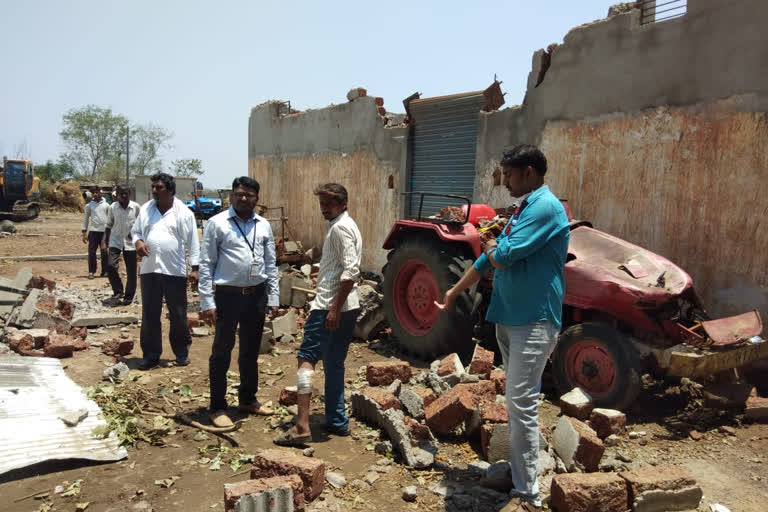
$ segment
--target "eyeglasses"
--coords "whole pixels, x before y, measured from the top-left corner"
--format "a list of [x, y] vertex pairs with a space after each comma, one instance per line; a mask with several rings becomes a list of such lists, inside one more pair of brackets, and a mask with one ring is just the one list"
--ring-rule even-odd
[[233, 196], [238, 199], [254, 199], [258, 197], [258, 194], [248, 193], [243, 193], [237, 192], [239, 193], [233, 193]]

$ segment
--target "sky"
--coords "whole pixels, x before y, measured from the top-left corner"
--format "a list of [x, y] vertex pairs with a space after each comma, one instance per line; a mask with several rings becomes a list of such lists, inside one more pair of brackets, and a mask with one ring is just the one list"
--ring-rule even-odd
[[156, 123], [173, 133], [172, 147], [161, 154], [165, 167], [178, 158], [201, 158], [205, 172], [202, 181], [206, 188], [227, 187], [235, 176], [247, 174], [247, 133], [250, 108], [271, 99], [287, 100], [300, 110], [345, 102], [348, 89], [359, 86], [384, 99], [386, 109], [402, 113], [402, 100], [417, 90], [426, 97], [485, 89], [496, 76], [501, 80], [507, 106], [521, 104], [534, 51], [561, 40], [571, 28], [605, 17], [613, 0], [518, 0], [475, 2], [448, 0], [429, 2], [391, 0], [374, 2], [239, 0], [202, 1], [151, 0], [0, 0], [2, 74], [0, 80], [0, 154], [11, 156], [21, 147], [25, 158], [42, 163], [66, 151], [59, 137], [64, 112], [90, 104], [107, 107], [137, 123]]

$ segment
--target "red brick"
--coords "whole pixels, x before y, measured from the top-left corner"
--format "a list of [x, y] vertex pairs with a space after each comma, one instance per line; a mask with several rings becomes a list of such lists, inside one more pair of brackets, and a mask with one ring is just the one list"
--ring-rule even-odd
[[297, 402], [297, 390], [296, 386], [287, 386], [282, 389], [280, 393], [279, 400], [279, 404], [286, 406], [295, 405]]
[[682, 468], [675, 466], [648, 466], [636, 470], [623, 472], [618, 475], [627, 482], [630, 506], [641, 500], [644, 493], [649, 492], [654, 495], [654, 501], [659, 500], [659, 494], [663, 495], [665, 491], [670, 491], [669, 503], [675, 503], [675, 510], [697, 509], [703, 493], [693, 478]]
[[416, 440], [425, 440], [431, 438], [431, 432], [428, 426], [420, 423], [412, 418], [408, 416], [404, 416], [404, 423], [409, 429], [412, 438]]
[[629, 510], [627, 486], [623, 479], [613, 473], [571, 473], [554, 475], [551, 487], [551, 507], [558, 512], [621, 512]]
[[479, 345], [476, 345], [472, 360], [469, 369], [469, 373], [488, 376], [493, 369], [494, 353], [491, 351], [485, 349]]
[[573, 464], [578, 463], [588, 472], [597, 471], [605, 448], [602, 442], [597, 436], [596, 432], [583, 422], [571, 417], [561, 416], [553, 435], [554, 448], [569, 469]]
[[106, 342], [102, 346], [102, 351], [104, 354], [118, 356], [124, 356], [130, 353], [134, 347], [134, 340], [115, 338]]
[[482, 424], [480, 432], [481, 446], [481, 450], [485, 459], [489, 458], [488, 457], [488, 447], [490, 443], [491, 438], [493, 434], [493, 424]]
[[53, 314], [56, 304], [56, 299], [51, 295], [40, 295], [34, 307], [39, 311]]
[[369, 363], [366, 370], [366, 378], [369, 384], [373, 386], [389, 385], [397, 379], [404, 383], [409, 381], [412, 374], [412, 370], [409, 363], [404, 361], [383, 361]]
[[86, 327], [72, 327], [68, 333], [70, 336], [74, 337], [78, 337], [84, 340], [87, 338], [88, 334], [88, 328]]
[[459, 386], [456, 386], [438, 398], [425, 408], [425, 413], [427, 425], [435, 432], [442, 433], [448, 433], [455, 429], [475, 408], [475, 401], [472, 393], [468, 390]]
[[559, 404], [562, 413], [566, 415], [580, 420], [585, 421], [589, 418], [594, 406], [591, 399], [584, 391], [579, 388], [575, 388], [560, 397]]
[[619, 411], [608, 409], [602, 409], [598, 408], [593, 410], [590, 416], [589, 424], [601, 439], [604, 439], [610, 435], [614, 434], [619, 435], [625, 432], [626, 424], [626, 415]]
[[376, 97], [375, 99], [375, 103], [377, 107], [383, 107], [384, 103], [384, 99], [380, 97]]
[[505, 395], [505, 389], [506, 381], [504, 372], [500, 370], [492, 370], [490, 376], [490, 380], [494, 383], [497, 394]]
[[423, 407], [426, 407], [437, 399], [437, 396], [432, 389], [419, 387], [413, 388], [412, 389], [416, 394], [420, 396], [423, 402]]
[[459, 357], [457, 353], [452, 353], [445, 357], [441, 360], [437, 371], [438, 376], [444, 377], [455, 373], [460, 375], [464, 369]]
[[75, 305], [70, 302], [63, 299], [58, 299], [56, 309], [61, 317], [67, 320], [72, 320], [74, 313], [75, 309]]
[[41, 329], [38, 328], [34, 329], [25, 329], [23, 332], [32, 336], [34, 340], [34, 348], [38, 349], [44, 347], [45, 343], [46, 344], [51, 333], [51, 331], [47, 329]]
[[747, 400], [745, 406], [745, 418], [756, 421], [763, 422], [768, 422], [768, 398], [760, 397], [753, 391], [752, 395]]
[[188, 313], [187, 316], [188, 327], [190, 328], [199, 327], [201, 322], [200, 323], [199, 314], [197, 313]]
[[9, 347], [15, 352], [22, 355], [42, 355], [42, 353], [35, 353], [35, 338], [27, 332], [23, 331], [15, 331], [9, 337]]
[[41, 290], [46, 289], [49, 291], [53, 291], [56, 286], [56, 282], [39, 275], [33, 275], [28, 284], [26, 289], [32, 289], [36, 288]]
[[275, 476], [298, 475], [304, 484], [304, 496], [307, 501], [312, 501], [323, 492], [326, 466], [321, 459], [305, 457], [297, 452], [286, 449], [266, 449], [255, 456], [251, 475], [251, 479], [266, 478]]
[[71, 357], [75, 348], [76, 339], [67, 335], [57, 334], [51, 334], [48, 339], [48, 341], [44, 347], [44, 354], [46, 357], [61, 358]]
[[229, 484], [224, 484], [224, 491], [225, 511], [233, 511], [236, 503], [241, 497], [264, 492], [282, 487], [291, 487], [293, 491], [293, 502], [295, 511], [300, 512], [304, 510], [304, 486], [301, 479], [298, 475], [292, 474], [285, 476], [280, 476], [269, 478], [255, 479]]
[[385, 116], [386, 114], [386, 109], [383, 107], [377, 107], [377, 111], [380, 116]]
[[506, 405], [493, 402], [483, 402], [481, 420], [484, 423], [504, 423], [508, 421], [508, 413]]
[[383, 411], [389, 409], [401, 409], [401, 404], [394, 394], [383, 389], [370, 387], [367, 387], [361, 390], [361, 394], [368, 398], [377, 402]]
[[490, 401], [488, 402], [495, 402], [497, 394], [495, 384], [489, 380], [484, 380], [479, 382], [470, 384], [458, 384], [452, 389], [463, 389], [468, 391], [472, 394], [475, 407], [482, 402]]

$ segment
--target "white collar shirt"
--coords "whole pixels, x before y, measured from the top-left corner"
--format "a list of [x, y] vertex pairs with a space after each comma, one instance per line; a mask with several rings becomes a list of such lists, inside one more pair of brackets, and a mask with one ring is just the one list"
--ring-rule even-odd
[[129, 201], [128, 206], [124, 209], [117, 200], [109, 206], [108, 211], [106, 228], [110, 230], [109, 247], [129, 251], [134, 251], [135, 247], [131, 235], [131, 230], [140, 212], [140, 206], [135, 201]]
[[360, 268], [362, 249], [362, 237], [356, 224], [346, 210], [340, 215], [328, 223], [328, 231], [324, 240], [322, 256], [320, 261], [316, 292], [316, 296], [311, 305], [311, 310], [329, 310], [338, 294], [342, 281], [354, 281], [354, 286], [342, 307], [341, 312], [359, 309], [359, 299], [357, 289], [360, 278]]
[[247, 221], [243, 221], [237, 214], [232, 206], [226, 211], [222, 212], [209, 219], [204, 229], [199, 272], [199, 291], [201, 302], [201, 309], [205, 311], [216, 308], [213, 285], [222, 285], [240, 287], [253, 286], [267, 282], [267, 306], [279, 306], [279, 288], [273, 232], [269, 223], [266, 219], [254, 213]]
[[173, 205], [164, 213], [160, 213], [153, 199], [142, 205], [137, 219], [133, 226], [131, 233], [134, 244], [141, 239], [147, 246], [150, 252], [149, 256], [142, 259], [140, 274], [158, 273], [172, 276], [187, 277], [187, 254], [189, 261], [189, 265], [194, 267], [199, 265], [200, 252], [196, 221], [193, 214], [183, 202], [174, 197]]
[[[107, 211], [109, 207], [109, 203], [102, 197], [99, 202], [92, 200], [86, 205], [85, 210], [82, 231], [104, 232], [107, 224]], [[90, 229], [89, 226], [89, 220], [90, 222]]]

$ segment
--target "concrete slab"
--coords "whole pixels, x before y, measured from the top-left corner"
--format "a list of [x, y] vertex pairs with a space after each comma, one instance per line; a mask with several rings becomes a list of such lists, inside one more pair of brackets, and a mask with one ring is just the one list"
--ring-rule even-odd
[[95, 327], [120, 324], [130, 324], [137, 323], [139, 319], [137, 315], [127, 314], [103, 313], [98, 313], [80, 317], [74, 318], [72, 322], [72, 327]]

